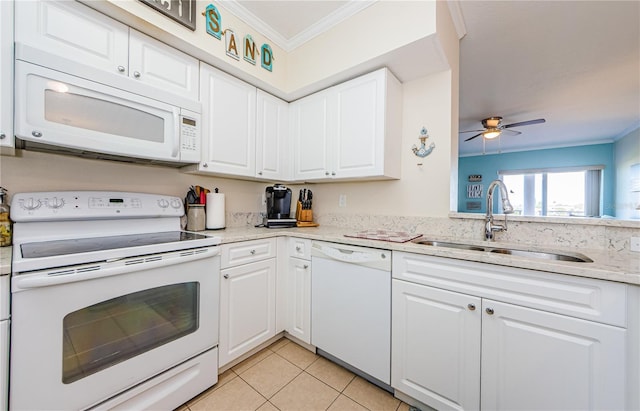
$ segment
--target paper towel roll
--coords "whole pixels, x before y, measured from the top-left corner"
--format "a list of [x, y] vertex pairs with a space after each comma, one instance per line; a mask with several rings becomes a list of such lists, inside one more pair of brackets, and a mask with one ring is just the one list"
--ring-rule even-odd
[[225, 194], [221, 193], [210, 193], [206, 195], [206, 229], [221, 229], [225, 228]]

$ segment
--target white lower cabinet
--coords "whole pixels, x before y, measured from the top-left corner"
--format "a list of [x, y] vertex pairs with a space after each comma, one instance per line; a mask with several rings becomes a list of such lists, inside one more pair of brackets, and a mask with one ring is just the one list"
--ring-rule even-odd
[[629, 374], [627, 369], [626, 286], [622, 284], [406, 253], [393, 253], [392, 313], [392, 385], [397, 391], [438, 410], [482, 409], [487, 410], [583, 410], [628, 409], [625, 398]]
[[[276, 335], [276, 272], [275, 239], [269, 239], [223, 245], [222, 252], [223, 256], [230, 255], [225, 261], [234, 261], [233, 256], [246, 252], [248, 257], [235, 260], [248, 262], [222, 269], [221, 274], [219, 361], [219, 368], [238, 358]], [[274, 254], [266, 258], [258, 256], [257, 249], [272, 249]], [[251, 261], [251, 256], [256, 256], [255, 261]]]
[[311, 344], [311, 261], [298, 258], [290, 257], [287, 275], [287, 310], [286, 331], [294, 337], [308, 344]]

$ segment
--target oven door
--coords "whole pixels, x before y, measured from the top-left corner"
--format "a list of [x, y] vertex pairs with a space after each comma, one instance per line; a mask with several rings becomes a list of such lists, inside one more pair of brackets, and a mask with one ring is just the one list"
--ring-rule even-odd
[[16, 59], [16, 103], [15, 108], [16, 136], [25, 141], [75, 150], [97, 152], [111, 155], [133, 157], [165, 161], [180, 161], [180, 108], [133, 93], [22, 61]]
[[[11, 409], [82, 409], [92, 406], [215, 347], [218, 340], [219, 253], [217, 246], [199, 249], [129, 258], [120, 260], [17, 275], [13, 276], [10, 393]], [[212, 381], [217, 373], [217, 369], [211, 369]]]

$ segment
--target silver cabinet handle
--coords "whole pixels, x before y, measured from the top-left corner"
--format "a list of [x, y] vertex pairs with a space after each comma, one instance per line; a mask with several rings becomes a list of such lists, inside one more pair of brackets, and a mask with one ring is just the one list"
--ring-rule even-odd
[[208, 164], [207, 163], [203, 163], [203, 168], [207, 168], [208, 166]]
[[331, 174], [327, 171], [325, 171], [325, 175], [329, 176], [327, 175]]
[[253, 250], [250, 250], [250, 254], [255, 255], [256, 254], [256, 250], [255, 249], [251, 249]]
[[32, 131], [32, 136], [37, 137], [37, 138], [42, 137], [42, 133], [38, 131]]
[[296, 246], [296, 248], [295, 248], [297, 252], [300, 252], [301, 251], [301, 247], [300, 246]]
[[335, 170], [334, 172], [331, 173], [332, 176], [335, 176], [336, 174]]
[[4, 133], [0, 133], [0, 140], [3, 139], [7, 138], [6, 137], [6, 134]]
[[229, 277], [229, 274], [225, 274], [222, 276], [226, 279], [230, 278]]
[[117, 70], [122, 73], [125, 72], [125, 67], [121, 65], [117, 67]]
[[259, 170], [258, 175], [262, 175], [263, 173], [264, 172], [260, 171]]
[[303, 267], [304, 269], [308, 269], [309, 267], [309, 265], [308, 264], [304, 264]]
[[485, 310], [487, 314], [492, 315], [494, 314], [494, 310], [491, 308], [486, 308], [486, 310]]
[[467, 304], [469, 305], [467, 306], [469, 310], [473, 311], [477, 308], [476, 307], [475, 305], [470, 303], [471, 304]]
[[137, 71], [134, 72], [134, 76], [135, 78], [139, 78], [141, 77], [141, 73]]

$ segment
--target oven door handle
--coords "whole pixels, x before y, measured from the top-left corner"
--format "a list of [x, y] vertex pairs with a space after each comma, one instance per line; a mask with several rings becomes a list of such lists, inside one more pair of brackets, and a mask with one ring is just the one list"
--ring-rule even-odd
[[220, 254], [219, 247], [210, 247], [201, 249], [190, 250], [188, 255], [186, 251], [171, 252], [172, 258], [160, 258], [156, 255], [129, 258], [97, 263], [93, 265], [84, 265], [78, 268], [71, 267], [47, 270], [36, 274], [23, 274], [12, 277], [12, 292], [28, 289], [46, 287], [75, 282], [97, 279], [119, 275], [189, 262], [211, 257]]

